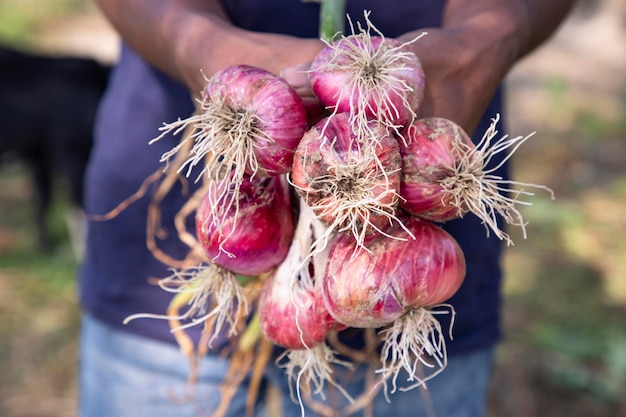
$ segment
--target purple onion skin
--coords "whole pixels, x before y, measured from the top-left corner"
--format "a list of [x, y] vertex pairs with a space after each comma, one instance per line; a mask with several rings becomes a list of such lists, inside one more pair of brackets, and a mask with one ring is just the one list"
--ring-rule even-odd
[[[311, 85], [314, 93], [325, 105], [334, 108], [339, 112], [349, 112], [356, 107], [362, 95], [367, 97], [367, 105], [363, 107], [368, 117], [376, 119], [379, 112], [388, 120], [395, 124], [402, 125], [408, 124], [419, 107], [424, 97], [425, 77], [421, 62], [417, 56], [406, 47], [401, 47], [402, 43], [396, 39], [371, 36], [371, 44], [357, 35], [343, 38], [336, 41], [332, 47], [328, 46], [320, 52], [312, 62], [310, 76]], [[380, 89], [346, 91], [348, 72], [355, 70], [329, 68], [328, 63], [344, 68], [351, 64], [355, 60], [348, 54], [337, 54], [334, 49], [349, 50], [356, 47], [374, 53], [378, 48], [382, 52], [394, 48], [398, 48], [398, 52], [406, 53], [406, 59], [401, 61], [405, 64], [400, 68], [395, 68], [391, 73], [395, 78], [410, 86], [411, 90], [403, 91], [407, 88], [393, 90], [381, 83]], [[382, 101], [383, 107], [378, 106]]]
[[321, 295], [312, 290], [301, 288], [296, 288], [290, 293], [290, 282], [278, 282], [276, 275], [272, 275], [265, 282], [259, 297], [258, 310], [262, 333], [273, 343], [288, 349], [300, 349], [311, 348], [324, 341], [328, 331], [337, 328], [337, 324], [325, 308]]
[[[245, 178], [240, 190], [239, 210], [235, 219], [235, 209], [234, 205], [229, 212], [224, 215], [221, 234], [208, 218], [210, 214], [209, 199], [205, 197], [196, 211], [196, 230], [197, 236], [207, 255], [216, 264], [238, 274], [252, 276], [257, 276], [270, 270], [282, 262], [286, 256], [294, 233], [293, 218], [287, 182], [282, 177], [260, 177]], [[230, 257], [225, 251], [235, 256]], [[222, 244], [224, 251], [219, 249]]]
[[370, 328], [380, 327], [391, 323], [411, 309], [433, 306], [446, 301], [460, 288], [465, 276], [466, 268], [464, 255], [456, 240], [441, 228], [432, 223], [408, 216], [400, 219], [416, 238], [412, 239], [398, 224], [391, 232], [392, 236], [407, 238], [405, 241], [378, 235], [372, 235], [366, 238], [365, 245], [369, 250], [356, 251], [353, 237], [338, 235], [332, 246], [322, 285], [323, 298], [328, 311], [337, 321], [349, 327]]
[[446, 192], [442, 186], [441, 181], [454, 175], [453, 168], [464, 155], [455, 147], [455, 142], [460, 141], [467, 145], [470, 149], [475, 148], [470, 138], [460, 127], [453, 122], [443, 118], [432, 117], [418, 120], [404, 130], [403, 135], [405, 140], [399, 140], [402, 159], [403, 175], [399, 194], [405, 199], [400, 201], [400, 207], [412, 215], [428, 220], [438, 222], [445, 222], [459, 217], [467, 211], [466, 206], [456, 207], [452, 195]]
[[[296, 147], [307, 128], [307, 112], [301, 99], [294, 89], [283, 79], [263, 69], [246, 65], [237, 65], [227, 67], [215, 74], [205, 87], [202, 95], [205, 100], [211, 97], [226, 97], [225, 103], [235, 110], [252, 110], [258, 118], [257, 128], [266, 134], [254, 137], [255, 147], [255, 153], [261, 173], [267, 175], [277, 175], [290, 172], [293, 161], [293, 155]], [[253, 174], [251, 166], [246, 167], [247, 174]]]
[[[323, 119], [306, 132], [297, 148], [292, 173], [292, 181], [297, 187], [297, 191], [310, 207], [331, 205], [337, 205], [341, 196], [326, 192], [315, 185], [315, 179], [328, 175], [335, 174], [334, 161], [348, 162], [351, 154], [358, 155], [358, 142], [352, 130], [346, 113], [339, 113]], [[399, 190], [401, 177], [401, 157], [397, 140], [383, 126], [379, 126], [374, 129], [379, 133], [380, 145], [376, 146], [376, 154], [387, 174], [388, 182], [381, 178], [379, 184], [371, 184], [372, 194], [378, 197], [385, 195], [379, 200], [386, 204], [397, 201], [397, 194], [387, 193], [388, 189]], [[372, 213], [369, 220], [372, 225], [381, 229], [388, 228], [389, 218], [384, 215]], [[321, 221], [328, 225], [333, 224], [334, 218], [331, 213], [322, 213], [316, 211]], [[362, 172], [377, 172], [379, 168], [374, 161], [362, 165]], [[331, 139], [336, 140], [331, 146]], [[373, 228], [367, 231], [372, 232]]]

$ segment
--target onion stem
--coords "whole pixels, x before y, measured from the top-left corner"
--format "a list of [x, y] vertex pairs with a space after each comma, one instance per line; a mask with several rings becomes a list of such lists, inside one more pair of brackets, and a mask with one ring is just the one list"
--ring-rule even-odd
[[248, 351], [252, 350], [260, 338], [262, 334], [258, 312], [253, 315], [253, 316], [241, 336], [238, 343], [238, 347], [240, 351]]
[[244, 287], [255, 280], [258, 277], [238, 274], [235, 274], [235, 277], [240, 286]]
[[330, 43], [334, 37], [339, 33], [343, 33], [345, 26], [345, 16], [346, 0], [321, 0], [320, 17], [320, 23], [319, 34], [320, 38]]

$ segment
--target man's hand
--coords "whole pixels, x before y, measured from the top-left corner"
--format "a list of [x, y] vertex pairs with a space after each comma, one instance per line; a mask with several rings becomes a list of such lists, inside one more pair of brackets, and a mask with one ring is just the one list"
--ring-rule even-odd
[[471, 134], [477, 126], [487, 106], [501, 83], [505, 73], [505, 65], [499, 66], [488, 62], [488, 55], [483, 52], [479, 46], [473, 45], [458, 31], [435, 28], [424, 29], [428, 33], [410, 46], [420, 59], [425, 73], [425, 89], [423, 102], [417, 112], [419, 118], [434, 116], [447, 118], [454, 121]]
[[[573, 4], [574, 0], [447, 0], [442, 28], [426, 29], [428, 35], [410, 45], [422, 62], [426, 76], [426, 95], [419, 113], [419, 117], [434, 116], [448, 117], [472, 133], [490, 99], [516, 60], [539, 44], [553, 32]], [[229, 65], [247, 64], [266, 69], [277, 74], [282, 73], [307, 101], [312, 97], [301, 77], [289, 68], [311, 61], [325, 45], [318, 39], [303, 39], [291, 36], [246, 31], [231, 24], [219, 0], [98, 0], [100, 6], [128, 44], [156, 67], [187, 86], [192, 93], [199, 94], [208, 76]], [[422, 33], [421, 27], [399, 38], [408, 41]]]
[[[425, 97], [418, 111], [418, 117], [438, 116], [447, 118], [462, 126], [470, 135], [474, 132], [490, 101], [509, 71], [518, 60], [550, 36], [572, 6], [573, 0], [482, 0], [469, 2], [465, 0], [448, 0], [444, 14], [442, 27], [418, 29], [399, 37], [400, 41], [409, 42], [409, 46], [421, 60], [426, 79]], [[310, 98], [313, 94], [301, 66], [283, 70], [283, 75], [305, 97]], [[424, 32], [428, 33], [414, 42], [410, 42]]]
[[[470, 134], [474, 132], [481, 117], [500, 84], [517, 61], [541, 43], [554, 32], [574, 4], [574, 0], [482, 0], [478, 1], [448, 0], [441, 28], [423, 29], [429, 34], [412, 43], [411, 47], [421, 60], [424, 68], [426, 80], [425, 98], [418, 113], [418, 117], [439, 116], [453, 120]], [[404, 42], [413, 39], [423, 31], [419, 30], [400, 37]]]
[[[411, 44], [411, 48], [419, 57], [425, 72], [426, 84], [424, 99], [418, 111], [418, 118], [433, 116], [444, 117], [454, 121], [470, 132], [475, 129], [492, 97], [502, 80], [502, 72], [496, 72], [496, 68], [487, 66], [486, 62], [481, 62], [480, 48], [471, 46], [458, 31], [434, 28], [425, 30], [427, 34]], [[283, 69], [280, 74], [296, 90], [306, 103], [319, 106], [319, 102], [312, 92], [308, 74], [310, 63], [304, 63]], [[413, 40], [406, 37], [401, 37], [403, 41]]]

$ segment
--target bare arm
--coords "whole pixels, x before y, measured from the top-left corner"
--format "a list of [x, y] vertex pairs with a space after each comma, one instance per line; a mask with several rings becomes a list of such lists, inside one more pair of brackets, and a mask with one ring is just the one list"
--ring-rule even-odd
[[235, 64], [251, 64], [279, 74], [283, 68], [311, 60], [324, 45], [318, 39], [302, 39], [284, 35], [255, 33], [237, 28], [230, 23], [218, 0], [98, 0], [100, 7], [126, 42], [153, 65], [174, 78], [186, 84], [192, 92], [199, 92], [203, 84], [203, 77], [200, 70], [207, 76], [228, 65]]
[[[474, 130], [490, 99], [514, 63], [550, 36], [569, 11], [575, 0], [448, 0], [441, 28], [428, 28], [429, 35], [412, 45], [422, 61], [427, 77], [426, 95], [420, 111], [420, 117], [433, 115], [450, 118], [470, 132]], [[308, 79], [301, 70], [303, 63], [310, 62], [324, 45], [317, 39], [302, 39], [283, 35], [258, 33], [239, 29], [231, 24], [218, 0], [98, 0], [101, 8], [128, 44], [155, 66], [179, 81], [184, 82], [194, 94], [200, 91], [204, 82], [200, 69], [207, 76], [230, 64], [251, 64], [279, 74], [286, 67], [285, 77], [304, 95], [309, 94]], [[421, 33], [420, 29], [400, 37], [406, 40], [411, 39]]]
[[[413, 48], [421, 59], [425, 69], [426, 79], [426, 96], [420, 111], [420, 117], [435, 115], [448, 118], [457, 122], [469, 132], [473, 132], [489, 101], [506, 75], [518, 60], [542, 43], [553, 33], [572, 7], [574, 0], [485, 0], [479, 1], [449, 0], [444, 16], [442, 28], [425, 29], [429, 34], [413, 44]], [[423, 31], [419, 30], [405, 35], [402, 39], [411, 39]]]

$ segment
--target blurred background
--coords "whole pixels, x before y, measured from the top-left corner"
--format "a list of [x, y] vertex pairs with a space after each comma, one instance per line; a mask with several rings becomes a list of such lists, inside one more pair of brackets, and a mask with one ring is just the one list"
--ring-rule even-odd
[[[520, 181], [546, 185], [555, 190], [556, 200], [541, 192], [532, 198], [533, 205], [524, 208], [529, 238], [514, 234], [515, 246], [506, 249], [505, 303], [503, 308], [506, 339], [499, 348], [490, 406], [490, 417], [626, 417], [626, 3], [622, 0], [583, 0], [551, 42], [520, 62], [508, 79], [508, 134], [514, 136], [538, 133], [515, 153], [514, 174]], [[80, 208], [73, 202], [72, 183], [77, 175], [65, 175], [67, 162], [48, 161], [57, 174], [51, 186], [51, 204], [45, 211], [45, 224], [36, 221], [42, 195], [31, 174], [32, 149], [18, 149], [16, 140], [0, 133], [0, 280], [0, 417], [74, 417], [78, 322], [75, 273], [81, 250]], [[117, 60], [117, 37], [90, 0], [0, 0], [0, 44], [36, 53], [80, 57], [78, 66], [93, 75], [93, 60], [106, 68]], [[14, 83], [0, 86], [0, 113], [9, 115], [17, 99], [6, 100]], [[32, 105], [51, 103], [53, 98], [36, 93], [21, 98]], [[49, 126], [46, 120], [38, 119], [33, 123], [22, 121], [21, 126]], [[56, 70], [41, 66], [39, 77], [54, 74]], [[42, 227], [49, 242], [41, 244]], [[0, 62], [0, 76], [9, 67]], [[13, 132], [2, 124], [0, 130]], [[3, 52], [7, 60], [15, 57]]]

